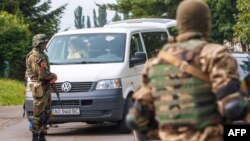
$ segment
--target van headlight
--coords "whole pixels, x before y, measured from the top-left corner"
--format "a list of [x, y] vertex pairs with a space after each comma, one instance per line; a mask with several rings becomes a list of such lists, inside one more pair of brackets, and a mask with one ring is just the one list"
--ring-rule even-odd
[[121, 85], [121, 80], [119, 79], [113, 79], [111, 80], [102, 80], [98, 81], [96, 88], [97, 90], [100, 89], [115, 89], [123, 87]]

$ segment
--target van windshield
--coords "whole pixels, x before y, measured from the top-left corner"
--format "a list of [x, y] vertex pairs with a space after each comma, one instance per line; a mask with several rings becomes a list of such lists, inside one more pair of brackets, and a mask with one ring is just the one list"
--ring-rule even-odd
[[100, 33], [96, 34], [85, 34], [69, 35], [55, 36], [48, 45], [47, 48], [47, 54], [49, 58], [51, 64], [78, 64], [101, 63], [110, 63], [123, 62], [124, 60], [125, 48], [126, 38], [126, 34], [124, 33]]

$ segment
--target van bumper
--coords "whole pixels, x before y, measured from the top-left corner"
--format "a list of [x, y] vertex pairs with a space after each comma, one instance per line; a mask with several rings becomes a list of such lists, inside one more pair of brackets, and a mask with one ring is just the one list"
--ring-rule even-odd
[[[80, 110], [80, 115], [52, 115], [49, 121], [49, 123], [54, 123], [77, 122], [115, 122], [121, 120], [123, 115], [125, 100], [122, 95], [122, 89], [114, 89], [112, 90], [97, 90], [90, 92], [84, 92], [66, 93], [62, 93], [60, 94], [60, 98], [63, 104], [63, 107], [61, 107], [55, 94], [56, 93], [52, 93], [52, 100], [51, 109], [60, 109], [79, 108]], [[26, 96], [32, 95], [30, 94], [26, 94], [25, 107], [28, 115], [28, 119], [32, 118], [33, 109], [33, 105], [32, 98]]]

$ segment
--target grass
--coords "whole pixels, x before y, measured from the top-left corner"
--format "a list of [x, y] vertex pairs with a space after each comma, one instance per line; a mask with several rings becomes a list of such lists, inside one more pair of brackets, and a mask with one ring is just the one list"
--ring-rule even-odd
[[0, 79], [0, 106], [15, 105], [19, 105], [23, 103], [25, 94], [24, 96], [25, 89], [24, 82], [21, 82], [16, 80], [4, 79]]

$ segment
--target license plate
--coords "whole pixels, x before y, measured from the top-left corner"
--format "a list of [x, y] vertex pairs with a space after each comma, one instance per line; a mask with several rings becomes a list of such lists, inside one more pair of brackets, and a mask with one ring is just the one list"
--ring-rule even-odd
[[52, 109], [52, 115], [80, 115], [80, 109], [78, 108], [66, 108], [68, 109], [64, 108], [66, 109]]

